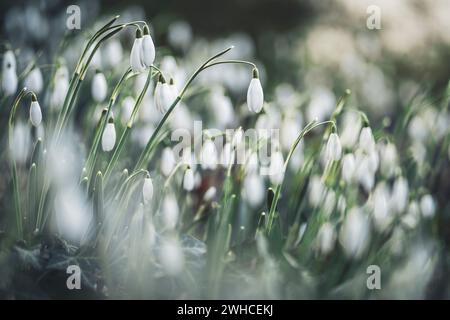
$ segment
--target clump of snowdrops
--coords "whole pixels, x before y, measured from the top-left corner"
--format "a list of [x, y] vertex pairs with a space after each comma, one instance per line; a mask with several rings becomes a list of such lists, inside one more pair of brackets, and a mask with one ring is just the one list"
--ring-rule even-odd
[[[117, 25], [115, 16], [89, 38], [73, 70], [59, 60], [45, 84], [39, 65], [33, 64], [19, 80], [13, 50], [4, 53], [2, 75], [2, 108], [8, 110], [8, 148], [3, 148], [8, 164], [10, 187], [0, 254], [0, 293], [23, 297], [62, 297], [76, 294], [96, 298], [313, 298], [424, 297], [438, 260], [438, 244], [432, 239], [439, 209], [426, 181], [434, 166], [426, 157], [429, 136], [422, 134], [427, 126], [434, 130], [433, 120], [442, 117], [434, 107], [419, 110], [412, 105], [393, 134], [371, 127], [368, 117], [349, 103], [350, 91], [345, 91], [326, 117], [303, 124], [302, 109], [306, 101], [303, 95], [294, 93], [288, 99], [276, 96], [270, 102], [265, 99], [257, 66], [251, 62], [226, 58], [231, 47], [217, 53], [199, 64], [190, 77], [186, 77], [186, 66], [170, 56], [160, 57], [147, 24], [141, 20]], [[210, 81], [206, 74], [218, 66], [241, 65], [248, 68], [248, 90], [243, 109], [234, 108], [225, 89]], [[171, 133], [180, 127], [192, 131], [193, 119], [206, 120], [211, 112], [222, 127], [217, 136], [205, 131], [200, 153], [184, 148], [181, 157], [176, 154]], [[270, 142], [261, 138], [253, 144], [244, 139], [242, 129], [250, 129], [280, 129], [280, 139], [269, 143], [274, 145], [268, 161], [270, 175], [261, 174], [262, 160], [255, 157], [256, 152]], [[77, 264], [83, 272], [82, 291], [73, 292], [66, 289], [66, 267]], [[368, 290], [366, 269], [371, 265], [379, 266], [382, 273], [382, 290]], [[135, 34], [133, 45], [125, 50], [115, 37], [131, 28]], [[101, 50], [109, 61], [109, 69], [96, 68]], [[245, 162], [237, 164], [236, 157], [239, 149], [247, 150]], [[216, 136], [227, 138], [223, 148], [217, 148]], [[437, 139], [447, 139], [448, 129], [442, 128]], [[225, 133], [225, 128], [239, 129], [231, 137]], [[444, 112], [447, 117], [448, 97], [444, 97]], [[442, 152], [446, 143], [434, 145]]]

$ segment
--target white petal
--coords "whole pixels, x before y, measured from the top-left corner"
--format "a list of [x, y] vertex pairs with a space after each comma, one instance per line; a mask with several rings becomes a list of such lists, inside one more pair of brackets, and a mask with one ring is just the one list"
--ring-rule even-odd
[[143, 198], [145, 203], [149, 203], [152, 199], [153, 195], [153, 185], [152, 180], [150, 177], [146, 177], [144, 180], [143, 189], [142, 188]]
[[264, 96], [262, 87], [259, 79], [257, 78], [253, 78], [250, 83], [247, 93], [247, 103], [249, 110], [253, 112], [258, 113], [262, 110], [264, 101]]
[[115, 127], [113, 123], [108, 123], [106, 126], [102, 136], [102, 147], [103, 151], [107, 152], [111, 151], [114, 147], [116, 139], [116, 134]]
[[142, 45], [142, 60], [143, 64], [147, 67], [150, 67], [153, 63], [155, 59], [155, 47], [153, 41], [153, 40], [150, 35], [145, 35], [143, 36]]
[[142, 63], [141, 54], [142, 56], [142, 38], [135, 38], [133, 46], [130, 55], [130, 64], [131, 68], [134, 73], [139, 73], [145, 70], [145, 66]]
[[188, 168], [185, 172], [183, 182], [183, 188], [187, 191], [192, 191], [194, 187], [194, 173], [192, 169]]
[[30, 111], [30, 120], [33, 125], [33, 126], [38, 127], [42, 120], [42, 114], [40, 106], [38, 102], [39, 101], [33, 101], [31, 102]]
[[101, 102], [105, 100], [107, 93], [107, 82], [105, 77], [103, 73], [96, 73], [93, 78], [92, 83], [91, 90], [92, 96], [96, 102]]

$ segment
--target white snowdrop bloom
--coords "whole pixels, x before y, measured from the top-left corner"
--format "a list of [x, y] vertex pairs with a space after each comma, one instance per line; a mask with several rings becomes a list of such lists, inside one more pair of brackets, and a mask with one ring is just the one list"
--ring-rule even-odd
[[261, 205], [265, 197], [265, 190], [264, 181], [262, 177], [256, 173], [250, 173], [252, 174], [247, 174], [244, 180], [243, 185], [243, 194], [245, 198], [249, 204], [251, 208], [256, 208]]
[[4, 95], [7, 96], [14, 94], [16, 92], [18, 84], [18, 80], [16, 70], [16, 61], [13, 52], [10, 50], [5, 53], [3, 57], [2, 78], [2, 90]]
[[426, 140], [429, 133], [427, 127], [427, 126], [424, 120], [420, 115], [415, 115], [410, 121], [408, 127], [408, 133], [411, 139], [417, 142], [423, 142]]
[[385, 231], [387, 227], [392, 223], [393, 217], [389, 209], [389, 191], [384, 183], [379, 183], [375, 189], [372, 195], [372, 199], [373, 213], [374, 224], [377, 230], [381, 232]]
[[228, 168], [230, 165], [234, 163], [235, 157], [235, 153], [230, 143], [226, 143], [223, 148], [220, 159], [221, 159], [221, 163], [224, 168]]
[[183, 179], [183, 188], [187, 191], [192, 191], [194, 188], [195, 179], [194, 178], [194, 173], [193, 171], [189, 166], [185, 171]]
[[31, 71], [26, 77], [24, 81], [24, 85], [27, 89], [36, 93], [40, 93], [42, 91], [43, 87], [43, 77], [41, 71], [38, 67], [34, 67]]
[[368, 154], [372, 152], [375, 148], [375, 141], [370, 127], [364, 127], [361, 131], [359, 138], [359, 147], [363, 150]]
[[38, 101], [37, 100], [36, 96], [33, 94], [31, 99], [32, 99], [30, 107], [30, 120], [33, 126], [38, 127], [40, 124], [42, 120], [42, 115], [41, 108]]
[[93, 78], [91, 86], [91, 93], [94, 100], [98, 103], [102, 102], [105, 100], [107, 93], [107, 82], [105, 77], [104, 74], [97, 70]]
[[143, 199], [146, 204], [150, 203], [153, 197], [154, 190], [152, 180], [150, 176], [151, 175], [147, 175], [144, 180], [142, 191]]
[[336, 133], [331, 133], [328, 139], [327, 145], [326, 148], [326, 156], [329, 161], [339, 161], [341, 158], [342, 153], [342, 149], [339, 137]]
[[13, 134], [12, 140], [12, 144], [10, 150], [11, 155], [13, 160], [20, 164], [25, 163], [28, 157], [30, 151], [31, 145], [31, 135], [29, 126], [20, 121], [15, 124]]
[[142, 62], [146, 67], [150, 67], [153, 63], [155, 59], [155, 55], [156, 53], [155, 48], [152, 37], [150, 36], [149, 29], [147, 25], [145, 25], [143, 29], [142, 48]]
[[344, 155], [342, 161], [342, 176], [343, 178], [346, 183], [350, 183], [354, 181], [356, 167], [355, 156], [351, 153], [347, 153], [349, 154]]
[[145, 69], [145, 65], [143, 64], [142, 57], [142, 46], [143, 44], [142, 33], [140, 29], [137, 29], [136, 33], [136, 37], [133, 44], [130, 55], [130, 64], [131, 68], [134, 73], [140, 73], [144, 71]]
[[345, 218], [344, 222], [341, 228], [339, 235], [339, 240], [347, 256], [353, 258], [360, 258], [365, 251], [370, 241], [370, 222], [367, 216], [363, 213], [361, 209], [357, 207], [353, 207], [348, 213]]
[[341, 143], [344, 148], [353, 148], [358, 140], [362, 124], [361, 123], [361, 119], [359, 115], [353, 112], [346, 112], [343, 117], [343, 126], [340, 137]]
[[123, 49], [121, 44], [119, 40], [115, 38], [114, 38], [107, 40], [104, 46], [104, 50], [102, 52], [102, 59], [105, 63], [106, 66], [110, 67], [114, 67], [121, 63], [121, 62], [123, 58]]
[[128, 96], [123, 99], [122, 103], [121, 116], [121, 120], [122, 124], [126, 125], [128, 121], [130, 121], [131, 116], [135, 105], [135, 100], [133, 97], [129, 96]]
[[327, 190], [325, 198], [323, 204], [323, 211], [325, 214], [325, 215], [329, 216], [333, 213], [336, 203], [336, 195], [334, 191], [330, 189], [328, 190]]
[[184, 257], [183, 252], [178, 240], [173, 238], [164, 240], [160, 248], [159, 254], [160, 260], [162, 266], [162, 270], [167, 274], [171, 276], [175, 276], [182, 272], [184, 265]]
[[377, 150], [374, 147], [371, 152], [367, 154], [368, 164], [369, 170], [374, 173], [377, 171], [379, 164], [379, 158]]
[[395, 172], [397, 167], [398, 161], [397, 149], [393, 143], [388, 143], [384, 145], [381, 145], [380, 149], [380, 169], [383, 175], [387, 177], [391, 177]]
[[102, 137], [102, 150], [106, 152], [110, 151], [114, 148], [116, 140], [116, 132], [113, 118], [111, 117], [108, 121], [108, 122], [104, 130]]
[[58, 109], [62, 108], [69, 86], [69, 79], [68, 70], [66, 66], [60, 66], [55, 73], [54, 86], [53, 91], [51, 95], [50, 104], [52, 108]]
[[436, 207], [435, 201], [431, 195], [427, 194], [420, 199], [420, 207], [422, 215], [425, 218], [431, 218], [433, 217], [435, 213]]
[[154, 103], [156, 108], [161, 114], [165, 114], [175, 99], [174, 94], [173, 96], [173, 91], [162, 75], [160, 73], [160, 75], [159, 79], [155, 88], [154, 97]]
[[178, 221], [179, 213], [179, 207], [176, 199], [174, 195], [173, 194], [169, 194], [164, 197], [162, 205], [162, 217], [163, 225], [168, 229], [174, 229], [176, 226]]
[[401, 220], [404, 225], [411, 229], [413, 229], [418, 225], [420, 218], [420, 209], [419, 205], [416, 201], [412, 201], [409, 205], [407, 211], [407, 213], [403, 216], [402, 216]]
[[217, 192], [216, 188], [213, 186], [209, 188], [208, 188], [203, 197], [203, 200], [207, 202], [208, 202], [212, 201], [215, 197]]
[[201, 172], [196, 171], [194, 177], [194, 188], [199, 188], [201, 186], [202, 182], [202, 177], [200, 173]]
[[322, 255], [328, 255], [334, 249], [336, 238], [336, 234], [334, 226], [331, 223], [327, 222], [323, 224], [322, 225], [318, 232], [316, 242], [317, 240], [317, 247], [319, 251]]
[[310, 180], [308, 189], [309, 187], [308, 197], [310, 204], [315, 207], [321, 204], [323, 199], [325, 195], [325, 187], [323, 183], [322, 182], [320, 177], [316, 175], [314, 175]]
[[201, 156], [200, 154], [201, 160], [201, 164], [203, 169], [209, 169], [213, 170], [216, 169], [218, 161], [218, 156], [216, 147], [214, 143], [211, 139], [207, 138], [204, 142], [201, 151]]
[[193, 35], [191, 27], [187, 22], [183, 21], [177, 21], [169, 25], [168, 32], [168, 40], [170, 44], [174, 47], [178, 49], [186, 50], [192, 41]]
[[269, 176], [271, 183], [275, 185], [281, 184], [284, 178], [285, 171], [284, 170], [284, 159], [282, 154], [281, 151], [276, 151], [271, 157], [270, 159]]
[[168, 147], [167, 147], [163, 149], [161, 159], [161, 171], [165, 176], [169, 176], [176, 164], [176, 161], [175, 156], [172, 149]]
[[362, 185], [366, 192], [370, 192], [374, 186], [375, 178], [374, 173], [371, 169], [370, 160], [368, 156], [362, 153], [357, 150], [355, 158], [356, 165], [355, 177], [358, 182]]
[[255, 67], [253, 70], [253, 77], [251, 81], [250, 82], [247, 93], [247, 105], [250, 111], [255, 113], [259, 113], [262, 110], [264, 102], [264, 96], [263, 91], [260, 80], [259, 79], [259, 73], [258, 71]]
[[400, 213], [404, 211], [405, 210], [408, 203], [408, 195], [409, 197], [408, 190], [409, 192], [408, 184], [407, 180], [403, 177], [398, 177], [394, 183], [391, 197], [390, 202], [390, 208], [394, 211], [398, 213]]
[[334, 109], [336, 101], [335, 97], [332, 91], [327, 88], [323, 87], [315, 88], [312, 93], [310, 102], [307, 108], [306, 115], [309, 123], [317, 118], [317, 121], [322, 121], [326, 119], [330, 116]]

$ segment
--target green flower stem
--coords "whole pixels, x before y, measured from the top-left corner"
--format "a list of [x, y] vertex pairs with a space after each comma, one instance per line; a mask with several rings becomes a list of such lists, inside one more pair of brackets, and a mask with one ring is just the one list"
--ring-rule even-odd
[[[23, 217], [22, 214], [19, 194], [20, 190], [18, 182], [17, 166], [16, 161], [13, 156], [11, 156], [12, 168], [12, 178], [14, 198], [15, 209], [16, 215], [16, 224], [17, 228], [18, 236], [21, 240], [23, 237], [23, 226], [22, 222]], [[8, 127], [8, 136], [9, 152], [11, 152], [14, 148], [13, 133], [14, 135], [14, 121], [17, 108], [21, 101], [28, 95], [34, 95], [34, 93], [26, 88], [23, 88], [19, 93], [13, 103], [11, 111], [9, 116]]]
[[[286, 173], [287, 167], [290, 160], [297, 146], [306, 134], [315, 128], [322, 125], [331, 124], [335, 127], [335, 123], [330, 120], [329, 121], [325, 121], [318, 123], [315, 121], [309, 122], [301, 132], [293, 144], [284, 163], [283, 172]], [[266, 226], [266, 235], [270, 234], [275, 217], [275, 213], [278, 201], [280, 197], [281, 189], [284, 179], [281, 183], [276, 186], [275, 193], [269, 212], [268, 217], [268, 222]]]

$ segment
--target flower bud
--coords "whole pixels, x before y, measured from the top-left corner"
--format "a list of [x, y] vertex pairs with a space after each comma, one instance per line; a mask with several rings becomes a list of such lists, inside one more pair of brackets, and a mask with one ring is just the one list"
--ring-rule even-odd
[[144, 202], [146, 204], [151, 202], [153, 195], [153, 185], [152, 180], [149, 174], [148, 173], [146, 177], [144, 180], [142, 191]]
[[142, 42], [142, 62], [144, 66], [149, 67], [152, 65], [155, 59], [155, 48], [152, 37], [151, 37], [149, 33], [149, 29], [147, 25], [145, 25], [143, 29], [144, 37], [143, 35]]
[[264, 96], [262, 87], [259, 79], [259, 75], [258, 71], [255, 67], [253, 70], [253, 77], [249, 85], [247, 93], [247, 103], [248, 107], [251, 112], [259, 113], [262, 110], [264, 102]]
[[194, 173], [193, 171], [189, 166], [185, 171], [183, 179], [183, 188], [187, 191], [192, 191], [194, 187], [194, 181], [195, 183], [194, 177]]
[[339, 240], [347, 256], [351, 258], [360, 258], [365, 251], [369, 243], [370, 239], [370, 223], [368, 218], [359, 208], [355, 207], [348, 212], [340, 231]]
[[106, 152], [110, 151], [114, 148], [116, 140], [116, 133], [114, 123], [114, 121], [112, 117], [110, 117], [103, 133], [102, 138], [102, 150]]
[[30, 107], [30, 120], [33, 126], [38, 127], [42, 120], [42, 115], [41, 108], [38, 101], [37, 100], [36, 96], [33, 94], [32, 95], [32, 101]]
[[331, 133], [328, 139], [327, 145], [326, 148], [326, 156], [329, 161], [339, 161], [341, 157], [342, 153], [342, 149], [339, 137], [336, 133]]
[[201, 150], [201, 158], [200, 158], [203, 170], [204, 169], [209, 169], [213, 170], [216, 169], [218, 161], [217, 149], [214, 143], [211, 139], [210, 140], [209, 138], [204, 141], [203, 146]]
[[359, 139], [359, 147], [367, 153], [370, 153], [375, 147], [375, 141], [370, 127], [364, 127], [361, 131]]
[[343, 156], [342, 165], [342, 176], [344, 180], [346, 183], [350, 183], [354, 180], [355, 174], [356, 164], [354, 154], [350, 153]]
[[156, 108], [161, 114], [165, 114], [168, 110], [174, 99], [173, 92], [173, 91], [170, 87], [165, 80], [165, 79], [160, 73], [159, 79], [156, 86], [154, 96], [154, 100]]
[[174, 154], [171, 148], [167, 147], [163, 149], [161, 159], [161, 170], [164, 176], [169, 176], [175, 166], [176, 162]]
[[142, 61], [142, 53], [143, 47], [142, 49], [143, 44], [142, 33], [140, 29], [137, 29], [136, 33], [136, 37], [134, 41], [130, 55], [130, 64], [131, 68], [134, 73], [139, 73], [144, 71], [145, 70], [145, 66]]
[[205, 193], [203, 197], [203, 198], [205, 202], [209, 202], [213, 200], [216, 195], [217, 191], [215, 187], [213, 186], [209, 188], [208, 189]]

